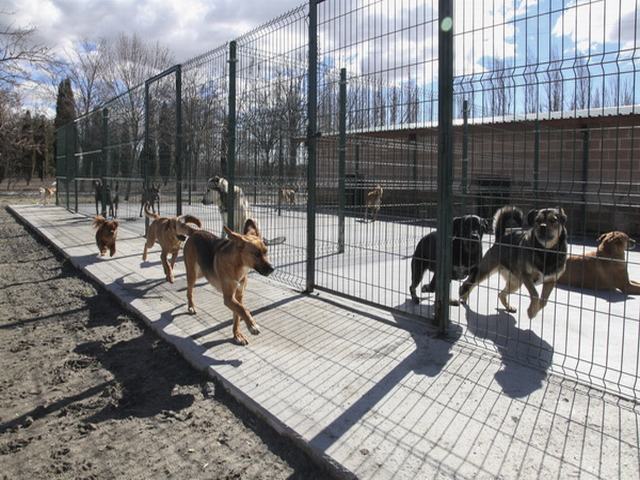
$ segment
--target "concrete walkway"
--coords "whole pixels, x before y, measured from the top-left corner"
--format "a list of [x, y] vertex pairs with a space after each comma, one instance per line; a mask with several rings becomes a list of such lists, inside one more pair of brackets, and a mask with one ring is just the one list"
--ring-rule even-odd
[[557, 377], [514, 364], [505, 365], [494, 355], [458, 342], [431, 338], [424, 324], [324, 294], [307, 296], [252, 275], [245, 300], [263, 331], [245, 348], [231, 343], [231, 316], [218, 293], [203, 284], [195, 292], [199, 313], [193, 317], [186, 313], [184, 267], [178, 261], [174, 286], [165, 282], [156, 246], [148, 263], [140, 261], [144, 240], [124, 223], [119, 234], [118, 253], [114, 258], [99, 259], [88, 219], [57, 207], [19, 206], [11, 210], [67, 256], [78, 267], [101, 284], [166, 340], [175, 345], [193, 365], [220, 379], [233, 395], [280, 431], [297, 439], [312, 455], [328, 463], [338, 475], [365, 478], [604, 478], [640, 478], [640, 422], [637, 405]]

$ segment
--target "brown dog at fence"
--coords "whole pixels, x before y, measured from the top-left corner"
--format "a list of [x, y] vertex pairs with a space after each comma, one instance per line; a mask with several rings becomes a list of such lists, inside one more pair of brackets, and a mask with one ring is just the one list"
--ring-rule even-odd
[[296, 190], [291, 188], [283, 188], [285, 187], [279, 189], [279, 197], [278, 199], [280, 204], [286, 204], [290, 205], [295, 206], [296, 202]]
[[189, 313], [196, 314], [196, 309], [193, 297], [193, 290], [197, 279], [203, 277], [215, 288], [222, 292], [225, 305], [233, 312], [233, 338], [239, 345], [246, 345], [248, 341], [240, 331], [240, 319], [245, 322], [250, 332], [255, 335], [260, 333], [260, 329], [249, 311], [243, 304], [243, 298], [247, 283], [249, 270], [254, 269], [262, 275], [269, 276], [274, 270], [267, 257], [267, 243], [262, 237], [254, 220], [248, 219], [245, 223], [242, 234], [233, 231], [226, 226], [223, 227], [229, 238], [222, 239], [205, 230], [196, 230], [184, 223], [182, 227], [190, 233], [184, 247], [184, 259], [186, 268], [188, 309]]
[[597, 250], [589, 252], [582, 256], [569, 256], [564, 274], [559, 278], [558, 283], [578, 288], [584, 288], [594, 290], [619, 290], [627, 294], [640, 295], [640, 282], [634, 281], [629, 278], [625, 256], [625, 251], [635, 249], [635, 241], [622, 231], [611, 231], [600, 236], [597, 241]]
[[[197, 217], [190, 215], [183, 215], [179, 217], [163, 217], [149, 210], [149, 204], [145, 204], [144, 209], [145, 216], [152, 221], [148, 229], [143, 255], [143, 261], [147, 260], [148, 249], [152, 248], [157, 241], [161, 247], [161, 262], [168, 282], [173, 283], [174, 280], [173, 271], [179, 250], [188, 233], [194, 229], [186, 224], [192, 224], [200, 228], [202, 227], [201, 221]], [[172, 255], [170, 263], [167, 258], [170, 253]]]
[[41, 204], [43, 205], [47, 205], [48, 201], [54, 197], [56, 193], [56, 183], [55, 181], [48, 187], [40, 187], [39, 190], [41, 198]]
[[108, 249], [112, 258], [116, 252], [116, 243], [117, 231], [119, 224], [117, 220], [112, 220], [110, 221], [99, 215], [94, 217], [93, 226], [96, 230], [95, 240], [101, 256], [106, 255]]
[[382, 187], [378, 183], [375, 188], [367, 193], [366, 207], [365, 214], [365, 222], [368, 217], [368, 212], [370, 208], [372, 211], [372, 222], [375, 222], [376, 218], [381, 206], [383, 191]]

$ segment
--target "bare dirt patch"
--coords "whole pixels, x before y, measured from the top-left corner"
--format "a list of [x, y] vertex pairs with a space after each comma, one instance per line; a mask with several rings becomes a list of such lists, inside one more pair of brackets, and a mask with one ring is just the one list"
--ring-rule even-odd
[[188, 365], [171, 346], [162, 341], [126, 312], [103, 290], [87, 279], [19, 224], [4, 208], [8, 202], [17, 203], [17, 197], [0, 199], [0, 475], [5, 479], [23, 478], [97, 479], [102, 478], [205, 478], [236, 479], [325, 478], [329, 475], [313, 464], [305, 454], [236, 402], [218, 386]]

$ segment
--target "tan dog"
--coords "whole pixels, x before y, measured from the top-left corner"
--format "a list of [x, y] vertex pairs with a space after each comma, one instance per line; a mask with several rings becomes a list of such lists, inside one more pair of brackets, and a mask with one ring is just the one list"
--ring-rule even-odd
[[377, 219], [377, 215], [380, 210], [383, 192], [382, 186], [378, 184], [374, 189], [368, 192], [367, 197], [365, 215], [365, 222], [367, 219], [367, 215], [370, 208], [372, 211], [372, 223]]
[[294, 206], [296, 203], [295, 196], [296, 198], [296, 192], [294, 189], [286, 188], [279, 188], [279, 203], [283, 204], [288, 204]]
[[619, 290], [627, 294], [640, 294], [640, 283], [629, 279], [625, 257], [625, 250], [632, 250], [635, 246], [635, 241], [622, 231], [613, 231], [601, 235], [598, 239], [597, 250], [589, 252], [582, 256], [572, 256], [568, 258], [565, 273], [559, 278], [558, 283], [575, 287], [596, 290]]
[[106, 254], [109, 249], [111, 258], [116, 252], [116, 243], [117, 231], [119, 224], [117, 220], [109, 221], [99, 215], [93, 218], [93, 227], [97, 229], [95, 237], [98, 248], [101, 256], [107, 255]]
[[[190, 223], [200, 228], [202, 225], [199, 219], [191, 215], [184, 215], [180, 217], [163, 217], [149, 210], [149, 204], [145, 204], [144, 209], [145, 216], [154, 221], [149, 225], [143, 255], [143, 261], [147, 260], [148, 249], [152, 248], [156, 241], [160, 244], [162, 250], [161, 255], [161, 260], [167, 281], [173, 283], [174, 279], [173, 275], [173, 271], [179, 250], [189, 231], [186, 224]], [[172, 256], [170, 264], [167, 258], [170, 253]]]
[[262, 238], [256, 224], [251, 218], [245, 222], [242, 236], [225, 226], [223, 227], [229, 238], [223, 239], [203, 230], [195, 230], [185, 224], [184, 229], [189, 230], [189, 236], [184, 247], [184, 259], [186, 268], [188, 309], [189, 313], [196, 314], [193, 291], [197, 278], [205, 277], [208, 283], [223, 293], [224, 304], [233, 312], [233, 337], [238, 344], [245, 345], [249, 342], [240, 331], [240, 318], [244, 321], [252, 334], [259, 334], [260, 330], [248, 309], [242, 304], [249, 270], [254, 269], [262, 275], [269, 276], [274, 270], [267, 257], [267, 244]]
[[56, 190], [56, 182], [54, 181], [51, 185], [50, 187], [40, 187], [39, 190], [41, 197], [41, 204], [43, 205], [47, 205], [48, 200], [49, 200], [55, 196]]

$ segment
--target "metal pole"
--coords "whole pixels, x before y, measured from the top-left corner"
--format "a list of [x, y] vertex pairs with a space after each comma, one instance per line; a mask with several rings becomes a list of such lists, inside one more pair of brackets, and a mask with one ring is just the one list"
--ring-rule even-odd
[[71, 152], [71, 130], [73, 126], [73, 122], [65, 126], [65, 144], [66, 182], [67, 186], [66, 191], [66, 206], [67, 210], [70, 210], [70, 193], [71, 171], [71, 161], [72, 157]]
[[534, 152], [533, 179], [534, 197], [536, 201], [536, 208], [537, 208], [539, 192], [539, 173], [540, 151], [540, 124], [539, 120], [535, 120], [534, 137]]
[[176, 70], [175, 84], [176, 92], [176, 138], [175, 153], [176, 175], [176, 215], [182, 215], [182, 103], [181, 99], [182, 87], [181, 65], [177, 65]]
[[339, 134], [338, 157], [338, 192], [339, 198], [338, 239], [338, 253], [343, 253], [345, 248], [345, 213], [346, 195], [345, 186], [346, 164], [346, 114], [347, 92], [347, 84], [346, 69], [342, 68], [340, 72], [339, 97]]
[[[284, 187], [284, 164], [282, 138], [282, 133], [280, 130], [279, 135], [279, 139], [278, 143], [279, 147], [278, 154], [278, 169], [279, 185], [279, 189]], [[281, 196], [278, 190], [277, 201], [277, 212], [278, 216], [281, 216], [282, 202]]]
[[439, 136], [438, 175], [438, 198], [437, 238], [439, 253], [437, 260], [435, 319], [440, 333], [446, 333], [449, 322], [450, 281], [451, 277], [452, 251], [452, 167], [453, 160], [452, 143], [453, 78], [453, 0], [439, 0], [439, 32], [438, 115]]
[[236, 136], [236, 67], [237, 65], [236, 42], [232, 40], [229, 45], [229, 87], [228, 110], [228, 140], [227, 145], [228, 149], [227, 156], [227, 178], [229, 186], [228, 199], [228, 221], [229, 228], [233, 229], [234, 224], [235, 190]]
[[312, 292], [315, 285], [315, 251], [316, 229], [316, 162], [317, 126], [317, 52], [318, 48], [317, 39], [317, 0], [309, 0], [309, 23], [308, 28], [309, 46], [307, 114], [308, 118], [307, 141], [308, 162], [307, 169], [307, 188], [308, 192], [307, 205], [307, 248], [306, 271], [306, 292]]
[[[149, 81], [145, 81], [144, 106], [144, 143], [143, 150], [144, 154], [141, 159], [142, 163], [143, 183], [143, 190], [147, 190], [149, 188], [148, 167], [148, 159], [150, 151], [149, 112]], [[145, 237], [146, 237], [149, 225], [149, 219], [145, 216]]]
[[78, 173], [78, 157], [76, 157], [77, 143], [77, 136], [75, 133], [75, 127], [72, 130], [72, 152], [71, 156], [73, 163], [73, 170], [74, 192], [74, 210], [77, 214], [78, 210], [78, 194], [79, 196], [78, 187], [78, 183], [77, 179]]
[[108, 109], [103, 107], [102, 114], [102, 138], [101, 155], [102, 167], [101, 172], [102, 194], [101, 202], [102, 204], [102, 211], [104, 216], [108, 215], [107, 208], [107, 196], [106, 181], [108, 157], [107, 144], [108, 146]]
[[[462, 160], [461, 183], [461, 188], [463, 197], [462, 200], [462, 206], [466, 207], [468, 188], [468, 117], [469, 110], [466, 98], [463, 102], [463, 124], [462, 147]], [[465, 207], [464, 211], [466, 211]]]
[[587, 210], [586, 206], [587, 198], [588, 169], [589, 159], [589, 131], [587, 127], [583, 131], [583, 148], [582, 171], [582, 192], [581, 196], [582, 202], [581, 210], [582, 223], [584, 231], [586, 231], [587, 219]]

